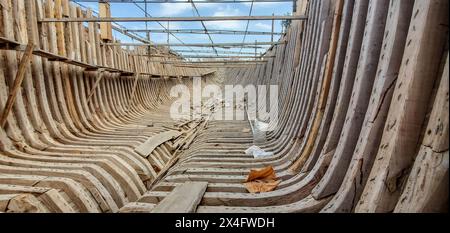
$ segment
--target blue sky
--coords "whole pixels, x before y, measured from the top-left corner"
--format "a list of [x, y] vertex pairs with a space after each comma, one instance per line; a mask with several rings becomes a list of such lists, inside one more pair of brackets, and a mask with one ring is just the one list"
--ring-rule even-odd
[[[197, 0], [196, 5], [201, 16], [248, 16], [251, 3], [201, 3]], [[149, 5], [148, 12], [151, 16], [158, 17], [182, 17], [197, 16], [190, 3], [153, 3]], [[292, 2], [279, 2], [277, 3], [254, 3], [253, 8], [252, 15], [284, 15], [292, 12]], [[144, 17], [144, 12], [132, 3], [111, 3], [112, 17]], [[245, 30], [248, 21], [228, 21], [224, 22], [216, 21], [211, 22], [204, 22], [208, 29]], [[174, 34], [185, 43], [209, 43], [208, 35], [200, 34]], [[242, 42], [244, 37], [243, 35], [216, 35], [212, 34], [211, 37], [215, 43]], [[203, 29], [200, 22], [170, 22], [170, 29]], [[249, 26], [249, 30], [256, 31], [271, 31], [271, 21], [250, 21]], [[270, 35], [247, 35], [246, 42], [270, 42]], [[162, 34], [154, 33], [150, 36], [152, 41], [158, 43], [167, 43], [167, 34]], [[145, 29], [145, 22], [133, 22], [131, 23], [119, 23], [130, 29]], [[79, 1], [83, 5], [98, 11], [98, 3], [92, 2], [85, 2]], [[134, 42], [129, 38], [124, 36], [117, 32], [114, 32], [114, 36], [124, 42]], [[149, 22], [147, 26], [151, 29], [163, 29], [157, 22]], [[275, 31], [279, 33], [282, 29], [280, 21], [275, 21]], [[170, 43], [180, 43], [176, 38], [170, 36]], [[242, 52], [254, 52], [254, 49], [243, 49]], [[239, 51], [240, 47], [233, 49], [228, 49], [225, 51]], [[175, 49], [186, 50], [191, 49], [184, 47], [178, 47]], [[266, 51], [264, 49], [259, 49], [258, 53]], [[278, 40], [280, 36], [275, 36], [274, 41]], [[165, 26], [167, 27], [167, 22], [160, 22]], [[192, 48], [196, 50], [209, 48]], [[138, 4], [143, 8], [144, 4]], [[140, 35], [145, 36], [145, 34]]]

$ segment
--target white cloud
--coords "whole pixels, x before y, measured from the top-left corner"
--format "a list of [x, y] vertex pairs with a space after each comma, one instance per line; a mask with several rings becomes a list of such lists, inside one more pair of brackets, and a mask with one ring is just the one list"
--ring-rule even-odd
[[[142, 30], [146, 28], [146, 27], [145, 23], [134, 23], [136, 24], [128, 25], [127, 26], [128, 29], [137, 30]], [[183, 28], [180, 22], [170, 22], [169, 27], [170, 25], [170, 29], [179, 29]], [[149, 25], [149, 29], [151, 30], [153, 29], [162, 30], [163, 28], [158, 24], [152, 24], [154, 25]], [[161, 24], [165, 27], [167, 27], [167, 22], [161, 22]]]
[[256, 23], [254, 26], [257, 28], [267, 30], [271, 30], [272, 26], [267, 24], [262, 23], [258, 22], [260, 23]]
[[205, 22], [205, 25], [210, 29], [228, 29], [233, 30], [231, 29], [237, 30], [242, 29], [244, 28], [244, 24], [242, 22], [238, 21], [215, 21], [213, 22]]
[[[211, 22], [206, 22], [204, 23], [208, 26], [212, 26], [213, 28], [222, 29], [243, 29], [244, 25], [243, 21], [209, 21]], [[227, 4], [226, 8], [221, 8], [215, 12], [214, 12], [213, 16], [236, 16], [240, 15], [240, 13], [239, 9], [235, 8], [234, 9], [228, 5]]]
[[233, 8], [228, 5], [227, 4], [226, 8], [220, 8], [218, 11], [214, 12], [213, 16], [235, 16], [240, 14], [240, 12], [238, 8]]
[[[254, 7], [276, 7], [278, 4], [278, 6], [284, 3], [278, 2], [254, 2]], [[251, 2], [244, 2], [246, 3], [242, 3], [249, 7], [251, 6]]]
[[161, 6], [161, 11], [158, 13], [162, 16], [174, 16], [182, 14], [189, 10], [192, 10], [192, 7], [190, 3], [179, 3], [175, 4], [167, 3], [162, 3]]

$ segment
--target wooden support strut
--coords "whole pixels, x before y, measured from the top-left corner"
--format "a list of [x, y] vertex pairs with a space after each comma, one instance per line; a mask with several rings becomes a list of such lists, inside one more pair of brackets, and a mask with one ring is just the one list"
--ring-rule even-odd
[[88, 96], [88, 100], [87, 103], [89, 104], [91, 101], [92, 97], [95, 93], [96, 90], [100, 83], [103, 78], [104, 74], [103, 74], [104, 72], [103, 71], [99, 71], [99, 73], [96, 81], [94, 85], [91, 89]]
[[133, 103], [135, 96], [137, 86], [138, 82], [139, 79], [141, 75], [139, 74], [141, 73], [137, 73], [135, 76], [135, 78], [133, 86], [132, 92], [129, 103], [129, 106], [130, 108]]
[[27, 45], [25, 52], [22, 57], [20, 63], [19, 68], [16, 75], [14, 83], [12, 87], [5, 106], [0, 119], [0, 125], [1, 127], [5, 127], [9, 113], [11, 112], [13, 106], [19, 90], [21, 86], [25, 76], [26, 66], [30, 63], [34, 48], [34, 44], [35, 43], [31, 42]]

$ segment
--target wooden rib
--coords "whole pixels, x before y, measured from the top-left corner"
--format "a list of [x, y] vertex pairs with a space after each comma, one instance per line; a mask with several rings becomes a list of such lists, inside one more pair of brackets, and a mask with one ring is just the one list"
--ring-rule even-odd
[[313, 148], [313, 144], [316, 139], [323, 116], [330, 87], [335, 58], [338, 40], [340, 33], [340, 27], [343, 8], [344, 4], [344, 0], [339, 0], [335, 3], [336, 5], [334, 16], [333, 29], [331, 38], [330, 47], [326, 61], [327, 61], [324, 74], [325, 76], [322, 84], [321, 91], [321, 95], [319, 98], [319, 104], [317, 107], [317, 114], [312, 127], [312, 132], [310, 133], [306, 143], [306, 147], [303, 151], [299, 159], [292, 165], [291, 169], [294, 171], [298, 171], [298, 169], [302, 167], [308, 158]]
[[411, 166], [416, 155], [415, 151], [429, 103], [429, 99], [436, 79], [446, 35], [441, 25], [448, 21], [448, 12], [442, 9], [448, 7], [448, 1], [416, 1], [414, 6], [411, 24], [408, 34], [405, 51], [396, 87], [378, 152], [366, 186], [356, 208], [357, 212], [388, 212], [393, 210], [401, 193], [401, 181], [407, 179], [407, 168]]
[[[397, 204], [394, 212], [417, 213], [426, 213], [445, 212], [448, 199], [449, 152], [449, 130], [448, 126], [449, 116], [449, 104], [447, 96], [449, 92], [449, 57], [447, 52], [446, 61], [439, 85], [439, 89], [437, 93], [432, 112], [430, 116], [425, 136], [412, 169], [410, 175]], [[428, 181], [431, 176], [432, 180]]]
[[390, 4], [389, 14], [393, 16], [388, 18], [386, 25], [384, 43], [377, 70], [377, 76], [375, 80], [371, 96], [371, 100], [368, 107], [361, 132], [349, 167], [342, 184], [334, 198], [327, 205], [322, 211], [325, 212], [352, 212], [356, 204], [355, 200], [358, 200], [367, 180], [368, 174], [373, 164], [374, 158], [380, 142], [383, 128], [391, 101], [397, 76], [392, 74], [398, 74], [403, 53], [406, 42], [407, 33], [412, 13], [413, 2], [405, 1], [397, 1]]

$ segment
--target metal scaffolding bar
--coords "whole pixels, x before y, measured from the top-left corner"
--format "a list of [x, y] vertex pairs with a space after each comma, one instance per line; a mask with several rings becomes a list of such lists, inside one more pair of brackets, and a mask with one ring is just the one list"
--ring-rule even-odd
[[166, 61], [160, 62], [163, 64], [237, 64], [258, 63], [264, 63], [268, 61], [266, 60], [225, 60], [223, 61], [186, 61], [182, 62], [176, 61]]
[[[205, 32], [209, 39], [212, 45], [212, 48], [218, 57], [218, 53], [217, 50], [214, 46], [214, 42], [210, 34], [209, 33], [207, 28], [204, 22], [205, 21], [200, 21], [202, 25], [203, 29], [204, 27]], [[198, 17], [202, 17], [201, 16], [194, 2], [195, 1], [189, 0]]]
[[180, 67], [199, 68], [209, 68], [213, 69], [224, 68], [239, 68], [248, 67], [251, 65], [256, 65], [259, 63], [252, 63], [254, 64], [248, 63], [244, 64], [226, 64], [228, 65], [220, 64], [212, 64], [208, 65], [208, 64], [203, 65], [199, 64], [185, 64], [187, 65], [179, 64], [174, 64], [172, 65], [176, 67]]
[[121, 17], [101, 18], [97, 18], [93, 17], [89, 18], [44, 18], [39, 21], [43, 23], [58, 22], [67, 22], [65, 23], [74, 22], [155, 22], [160, 21], [173, 22], [196, 21], [220, 21], [259, 20], [307, 20], [307, 16], [293, 15], [295, 16], [219, 16], [197, 17]]
[[[205, 53], [208, 54], [214, 53], [215, 55], [215, 52], [210, 50], [197, 50], [193, 51], [187, 50], [173, 50], [179, 53], [188, 53], [205, 54]], [[250, 55], [254, 55], [254, 52], [243, 52], [239, 53], [238, 51], [226, 51], [218, 50], [219, 54], [237, 54]]]
[[[170, 32], [168, 33], [185, 34], [206, 34], [205, 30], [201, 29], [173, 29], [169, 30], [157, 29], [130, 29], [125, 31], [140, 33], [144, 33], [148, 32], [153, 33], [159, 33], [164, 34]], [[233, 30], [214, 30], [208, 29], [208, 33], [210, 34], [214, 34], [235, 35], [241, 35], [245, 34], [245, 31]], [[247, 35], [283, 35], [283, 33], [279, 32], [275, 32], [253, 31], [249, 31], [248, 30]]]
[[[267, 45], [282, 44], [285, 42], [258, 42], [256, 43], [216, 43], [213, 45], [209, 43], [186, 43], [182, 44], [178, 43], [166, 44], [168, 43], [158, 44], [151, 44], [154, 46], [161, 46], [180, 47], [213, 47], [211, 46], [218, 47], [237, 47], [244, 46], [248, 48], [262, 48], [259, 46]], [[137, 43], [103, 43], [103, 45], [112, 46], [149, 46], [149, 44]]]
[[[210, 56], [192, 55], [183, 55], [183, 58], [209, 58], [207, 59], [219, 58], [223, 59], [224, 58], [234, 59], [245, 58], [253, 58], [258, 59], [262, 57], [258, 56]], [[275, 57], [273, 56], [265, 56], [264, 58]]]
[[[144, 12], [146, 18], [147, 17], [153, 17], [153, 16], [149, 14], [147, 9], [141, 7], [135, 0], [131, 0], [132, 3], [139, 9]], [[170, 32], [168, 33], [171, 35], [177, 40], [181, 43], [185, 43], [183, 41], [174, 34]], [[157, 23], [165, 30], [170, 31], [169, 29], [164, 26], [161, 22], [155, 22]], [[188, 48], [191, 49], [193, 52], [193, 49], [192, 48]], [[146, 2], [148, 1], [146, 0], [145, 0]], [[150, 36], [149, 33], [148, 36]]]
[[[246, 43], [245, 42], [247, 35], [248, 27], [249, 29], [250, 20], [247, 20], [247, 22], [245, 32], [243, 38], [242, 43]], [[249, 16], [253, 15], [252, 14], [254, 3], [254, 1], [252, 1], [250, 7], [249, 12]], [[244, 47], [242, 46], [239, 51], [239, 52], [243, 52], [242, 51]], [[255, 49], [256, 50], [257, 50], [256, 46]]]
[[[146, 2], [150, 4], [171, 3], [188, 3], [191, 1], [189, 0], [146, 0], [148, 1], [142, 0], [107, 0], [111, 3], [144, 3]], [[194, 2], [199, 4], [208, 3], [225, 3], [229, 4], [234, 3], [236, 4], [241, 3], [248, 3], [253, 1], [251, 0], [202, 0], [200, 1], [194, 1]], [[296, 0], [255, 0], [255, 3], [275, 3], [280, 2], [278, 3], [292, 2]], [[70, 1], [77, 2], [97, 2], [100, 0], [72, 0]]]
[[[276, 21], [272, 20], [271, 31], [271, 42], [275, 41], [274, 40], [274, 32], [275, 22]], [[274, 16], [274, 14], [271, 15]]]

